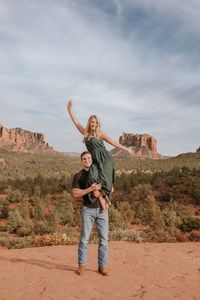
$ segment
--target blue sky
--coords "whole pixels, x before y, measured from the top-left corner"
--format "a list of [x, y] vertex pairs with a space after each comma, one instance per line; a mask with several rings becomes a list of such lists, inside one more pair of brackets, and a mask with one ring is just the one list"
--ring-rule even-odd
[[80, 152], [85, 148], [80, 135], [75, 128], [66, 112], [67, 99], [74, 99], [74, 111], [81, 123], [85, 125], [89, 115], [96, 113], [100, 118], [103, 130], [116, 141], [123, 132], [132, 133], [150, 133], [158, 140], [158, 151], [164, 155], [175, 155], [185, 152], [194, 152], [200, 145], [199, 133], [200, 129], [200, 31], [199, 21], [200, 17], [200, 2], [196, 0], [122, 0], [60, 0], [54, 1], [0, 0], [0, 113], [0, 122], [7, 128], [21, 127], [30, 131], [44, 133], [46, 141], [58, 151], [71, 152]]

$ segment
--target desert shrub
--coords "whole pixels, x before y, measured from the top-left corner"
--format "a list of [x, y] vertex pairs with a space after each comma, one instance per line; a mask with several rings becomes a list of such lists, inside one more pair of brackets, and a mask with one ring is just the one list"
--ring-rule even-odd
[[177, 232], [174, 234], [175, 241], [180, 242], [188, 242], [189, 241], [188, 234], [185, 233], [181, 231]]
[[172, 198], [172, 194], [170, 193], [163, 193], [165, 194], [161, 194], [159, 197], [159, 201], [164, 202], [170, 202]]
[[32, 233], [32, 229], [33, 228], [29, 227], [22, 226], [20, 227], [16, 230], [17, 235], [21, 237], [28, 236]]
[[9, 248], [10, 243], [10, 239], [7, 237], [0, 237], [0, 246], [7, 248]]
[[0, 181], [0, 192], [3, 192], [7, 187], [7, 183], [4, 181]]
[[9, 242], [9, 247], [7, 248], [18, 249], [19, 249], [31, 247], [33, 246], [34, 237], [32, 236], [23, 236], [25, 237], [21, 237], [16, 239], [11, 239]]
[[192, 201], [193, 199], [193, 204], [198, 205], [200, 205], [200, 183], [198, 182], [199, 183], [194, 183], [192, 187], [190, 189], [189, 193], [192, 197], [193, 198]]
[[136, 216], [141, 220], [144, 224], [149, 225], [154, 229], [156, 230], [160, 230], [163, 229], [164, 231], [165, 225], [164, 220], [162, 212], [156, 202], [155, 198], [152, 196], [147, 196], [140, 204], [138, 208]]
[[142, 201], [148, 197], [149, 196], [153, 196], [153, 193], [151, 185], [147, 184], [141, 184], [137, 186], [132, 190], [131, 194], [132, 200], [133, 201]]
[[152, 242], [169, 242], [171, 239], [170, 235], [169, 234], [169, 233], [162, 229], [153, 230], [150, 228], [146, 230], [145, 229], [144, 236], [145, 241]]
[[9, 191], [8, 196], [7, 194], [7, 198], [6, 198], [9, 203], [13, 203], [20, 202], [22, 199], [22, 194], [19, 190], [11, 191], [13, 190]]
[[0, 232], [8, 231], [7, 230], [7, 223], [2, 223], [4, 224], [0, 223]]
[[39, 199], [38, 197], [34, 199], [34, 205], [33, 218], [37, 220], [44, 220], [45, 214], [45, 207], [46, 205], [44, 200], [40, 198]]
[[41, 195], [41, 190], [39, 185], [35, 185], [33, 188], [33, 195], [37, 197], [37, 196], [40, 197]]
[[60, 199], [56, 206], [58, 212], [60, 217], [60, 220], [61, 224], [66, 225], [66, 224], [71, 225], [75, 224], [74, 223], [74, 210], [72, 202], [72, 198], [70, 194], [66, 192], [64, 192], [63, 195], [63, 199]]
[[134, 242], [138, 242], [139, 243], [143, 242], [143, 233], [138, 231], [128, 230], [127, 229], [125, 230], [121, 228], [117, 228], [109, 232], [109, 240], [118, 240], [116, 241], [122, 240]]
[[193, 208], [193, 206], [192, 205], [188, 206], [190, 205], [182, 207], [177, 207], [177, 211], [176, 209], [177, 215], [181, 218], [181, 222], [179, 226], [178, 227], [184, 232], [188, 232], [192, 230], [196, 230], [200, 229], [200, 220], [194, 217]]
[[200, 239], [200, 230], [192, 230], [189, 234], [189, 239], [192, 241], [198, 241], [199, 243]]
[[9, 213], [9, 203], [7, 199], [6, 199], [2, 201], [0, 201], [0, 218], [7, 218]]
[[130, 184], [129, 176], [127, 175], [123, 172], [121, 175], [116, 178], [115, 187], [116, 190], [130, 191], [131, 187], [131, 182]]
[[118, 228], [123, 227], [123, 218], [120, 212], [112, 205], [109, 209], [108, 211], [109, 213], [109, 226], [110, 230], [112, 230]]
[[35, 234], [39, 234], [42, 235], [47, 234], [51, 232], [51, 229], [50, 229], [48, 224], [46, 220], [34, 220], [33, 223], [33, 230]]
[[163, 210], [163, 214], [165, 223], [166, 230], [171, 234], [175, 234], [178, 230], [178, 228], [182, 222], [181, 218], [177, 213], [177, 206], [176, 202], [172, 201], [171, 201], [169, 205]]
[[48, 246], [55, 245], [70, 245], [74, 244], [74, 240], [70, 238], [70, 237], [65, 234], [56, 233], [54, 234], [49, 234], [41, 236], [38, 236], [33, 240], [32, 245], [38, 247]]
[[198, 219], [193, 218], [195, 217], [185, 217], [187, 218], [183, 218], [181, 223], [179, 227], [182, 231], [187, 232], [191, 231], [192, 230], [200, 230], [200, 220]]
[[122, 202], [118, 202], [117, 205], [117, 209], [121, 215], [122, 219], [122, 225], [123, 227], [127, 227], [128, 224], [133, 223], [134, 219], [134, 215], [135, 213], [131, 207], [128, 201], [124, 201]]
[[18, 208], [15, 209], [9, 212], [7, 227], [8, 231], [11, 232], [16, 232], [18, 228], [24, 226], [24, 219], [22, 217]]
[[60, 222], [60, 217], [58, 212], [55, 208], [55, 210], [51, 211], [47, 217], [46, 216], [46, 220], [48, 224], [49, 229], [49, 233], [53, 233], [58, 231], [58, 227]]

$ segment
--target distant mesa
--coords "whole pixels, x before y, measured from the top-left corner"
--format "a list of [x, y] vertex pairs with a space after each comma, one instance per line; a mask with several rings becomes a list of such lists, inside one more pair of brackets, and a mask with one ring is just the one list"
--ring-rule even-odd
[[0, 126], [0, 150], [12, 151], [13, 152], [34, 153], [49, 152], [47, 153], [55, 152], [55, 151], [49, 144], [45, 142], [44, 137], [44, 135], [40, 133], [34, 133], [24, 129], [20, 128], [6, 129], [1, 123]]
[[[123, 133], [120, 137], [118, 142], [124, 146], [129, 147], [134, 150], [134, 157], [137, 158], [150, 158], [155, 159], [162, 158], [162, 155], [157, 152], [157, 141], [152, 135], [148, 134], [141, 134]], [[110, 151], [115, 156], [124, 157], [128, 155], [122, 150], [116, 148]]]

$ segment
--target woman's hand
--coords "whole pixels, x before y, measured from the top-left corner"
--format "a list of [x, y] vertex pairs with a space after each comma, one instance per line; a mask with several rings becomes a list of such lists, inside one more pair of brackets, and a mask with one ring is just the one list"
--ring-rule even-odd
[[69, 100], [67, 104], [67, 109], [69, 112], [72, 108], [73, 104], [72, 100]]

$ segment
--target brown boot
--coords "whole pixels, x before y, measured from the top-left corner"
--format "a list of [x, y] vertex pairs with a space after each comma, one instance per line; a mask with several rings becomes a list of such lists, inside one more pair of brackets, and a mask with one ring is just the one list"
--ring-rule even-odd
[[98, 268], [98, 272], [102, 275], [104, 276], [108, 276], [108, 272], [106, 268], [107, 267], [103, 267], [99, 266]]
[[77, 268], [76, 272], [78, 275], [83, 275], [85, 271], [85, 266], [83, 265], [79, 265], [78, 270]]

